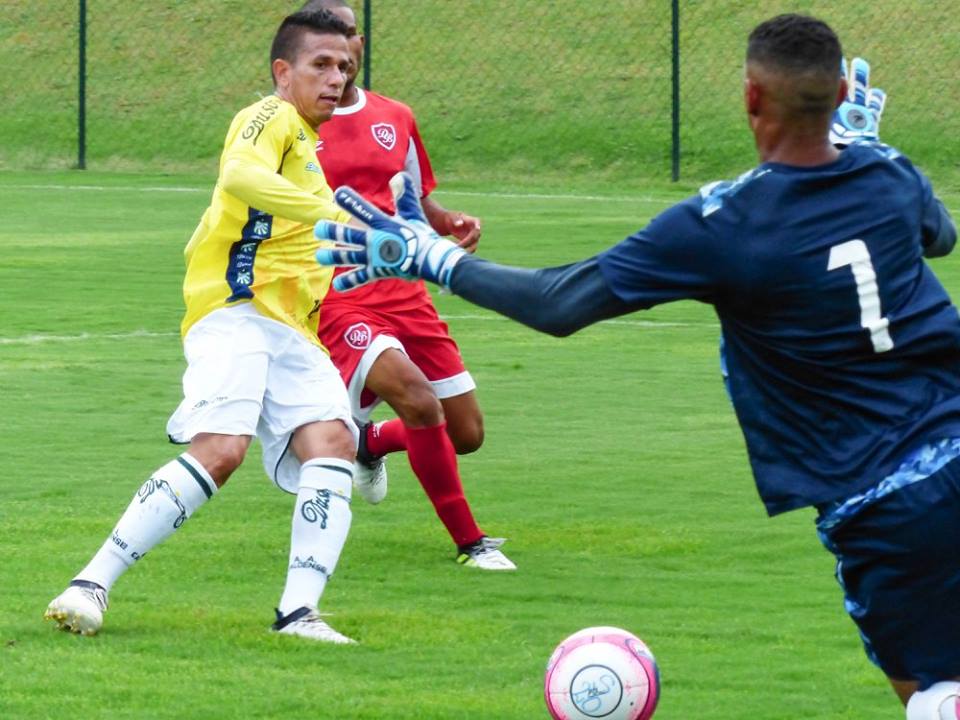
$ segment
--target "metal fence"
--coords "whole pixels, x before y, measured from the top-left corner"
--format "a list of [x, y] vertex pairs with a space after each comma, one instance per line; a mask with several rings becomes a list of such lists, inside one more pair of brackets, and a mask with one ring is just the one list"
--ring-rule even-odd
[[[755, 161], [743, 118], [741, 80], [745, 37], [756, 23], [782, 11], [805, 11], [824, 18], [838, 31], [848, 51], [871, 59], [875, 79], [891, 95], [882, 134], [921, 162], [943, 170], [957, 169], [959, 143], [956, 80], [960, 75], [960, 35], [957, 3], [891, 0], [857, 3], [828, 0], [606, 0], [601, 3], [567, 0], [355, 0], [358, 18], [368, 29], [368, 79], [373, 89], [403, 100], [414, 108], [435, 164], [443, 174], [506, 182], [538, 177], [624, 180], [633, 177], [705, 179], [742, 171]], [[0, 168], [89, 166], [97, 169], [206, 170], [215, 163], [229, 119], [238, 109], [270, 91], [267, 51], [277, 23], [300, 3], [277, 0], [78, 0], [4, 0], [0, 5], [0, 86], [7, 105], [0, 119]]]

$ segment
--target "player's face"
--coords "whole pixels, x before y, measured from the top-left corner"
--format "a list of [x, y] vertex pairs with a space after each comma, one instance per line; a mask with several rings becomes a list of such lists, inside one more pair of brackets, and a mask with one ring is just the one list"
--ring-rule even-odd
[[350, 64], [350, 55], [345, 36], [336, 34], [306, 32], [302, 37], [299, 51], [294, 62], [290, 63], [282, 59], [277, 59], [274, 64], [278, 95], [295, 106], [302, 117], [315, 127], [330, 119], [339, 101], [345, 85]]
[[330, 12], [336, 16], [348, 26], [347, 42], [351, 58], [351, 65], [347, 73], [347, 86], [353, 84], [358, 74], [362, 64], [365, 39], [363, 35], [359, 34], [357, 27], [356, 16], [351, 8], [342, 6], [327, 8]]

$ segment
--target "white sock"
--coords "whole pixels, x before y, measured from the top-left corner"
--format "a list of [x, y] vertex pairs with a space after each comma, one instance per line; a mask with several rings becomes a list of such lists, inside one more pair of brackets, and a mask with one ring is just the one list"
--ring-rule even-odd
[[151, 549], [169, 536], [217, 491], [216, 484], [200, 463], [189, 454], [185, 453], [159, 469], [142, 485], [121, 517], [111, 535], [88, 564], [74, 579], [93, 582], [109, 590], [120, 576]]
[[285, 587], [278, 609], [282, 617], [303, 606], [317, 607], [326, 583], [333, 574], [345, 543], [351, 522], [350, 496], [352, 485], [353, 462], [334, 458], [314, 458], [301, 466], [298, 492], [293, 515], [288, 573]]
[[960, 720], [960, 682], [950, 681], [943, 681], [935, 684], [923, 691], [914, 693], [910, 698], [906, 710], [906, 720]]

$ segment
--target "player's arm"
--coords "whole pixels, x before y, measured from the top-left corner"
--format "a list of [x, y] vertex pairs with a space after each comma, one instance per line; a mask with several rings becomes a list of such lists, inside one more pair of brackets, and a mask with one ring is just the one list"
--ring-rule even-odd
[[462, 212], [446, 209], [428, 195], [421, 200], [424, 213], [429, 224], [440, 236], [452, 236], [458, 239], [458, 245], [469, 252], [475, 252], [479, 243], [482, 231], [480, 219]]
[[320, 249], [316, 257], [321, 264], [354, 268], [334, 279], [334, 287], [341, 292], [384, 277], [417, 276], [447, 288], [471, 302], [497, 312], [545, 333], [564, 336], [595, 322], [683, 298], [708, 299], [717, 289], [716, 277], [726, 273], [711, 234], [704, 232], [699, 197], [693, 198], [661, 214], [649, 226], [597, 256], [570, 265], [539, 269], [525, 269], [500, 265], [469, 255], [464, 249], [439, 236], [428, 224], [412, 177], [402, 172], [390, 181], [398, 214], [388, 216], [350, 188], [342, 187], [334, 193], [337, 204], [366, 222], [371, 230], [350, 231], [331, 223], [318, 223], [315, 232], [320, 239], [338, 241], [337, 247]]
[[331, 219], [343, 221], [347, 219], [334, 203], [302, 190], [274, 170], [245, 158], [232, 158], [225, 162], [222, 177], [222, 187], [227, 192], [253, 207], [273, 215], [309, 225], [321, 219]]
[[920, 178], [923, 187], [924, 201], [924, 212], [921, 225], [921, 239], [924, 257], [931, 258], [941, 257], [951, 253], [957, 241], [957, 229], [948, 211], [938, 197], [934, 194], [928, 179], [918, 171], [917, 174]]
[[610, 290], [595, 257], [565, 266], [540, 269], [527, 269], [500, 265], [468, 255], [460, 260], [451, 275], [450, 288], [454, 293], [475, 304], [495, 311], [539, 331], [556, 336], [566, 336], [598, 321], [626, 314], [638, 309], [622, 300]]
[[272, 215], [311, 225], [322, 219], [329, 219], [342, 222], [352, 219], [330, 200], [319, 197], [300, 188], [281, 175], [279, 171], [286, 152], [298, 140], [292, 128], [283, 123], [281, 117], [274, 117], [258, 135], [248, 139], [239, 134], [226, 150], [220, 182], [223, 190], [249, 205]]

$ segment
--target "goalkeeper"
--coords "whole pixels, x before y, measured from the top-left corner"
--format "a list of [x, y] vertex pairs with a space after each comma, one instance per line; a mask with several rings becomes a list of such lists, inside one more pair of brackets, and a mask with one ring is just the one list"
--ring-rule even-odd
[[[825, 23], [789, 13], [755, 27], [748, 41], [745, 89], [746, 111], [761, 163], [734, 181], [714, 183], [656, 217], [649, 225], [599, 255], [569, 266], [535, 270], [504, 267], [470, 256], [430, 232], [421, 219], [416, 198], [400, 179], [396, 184], [399, 218], [374, 217], [372, 225], [403, 237], [407, 256], [395, 266], [362, 247], [322, 252], [321, 261], [361, 266], [338, 280], [345, 286], [399, 270], [439, 283], [464, 298], [549, 333], [563, 336], [595, 322], [683, 298], [712, 304], [720, 320], [731, 396], [761, 499], [770, 515], [814, 505], [820, 539], [835, 556], [846, 607], [860, 631], [868, 657], [882, 669], [906, 707], [908, 720], [956, 719], [960, 689], [960, 339], [960, 315], [925, 260], [951, 252], [957, 229], [925, 176], [897, 150], [874, 141], [883, 96], [869, 93], [865, 63], [854, 63], [849, 83], [838, 74], [842, 54], [838, 38]], [[358, 200], [342, 188], [334, 195], [344, 208]], [[349, 238], [362, 246], [367, 239], [360, 231]], [[831, 141], [851, 142], [842, 152]]]

